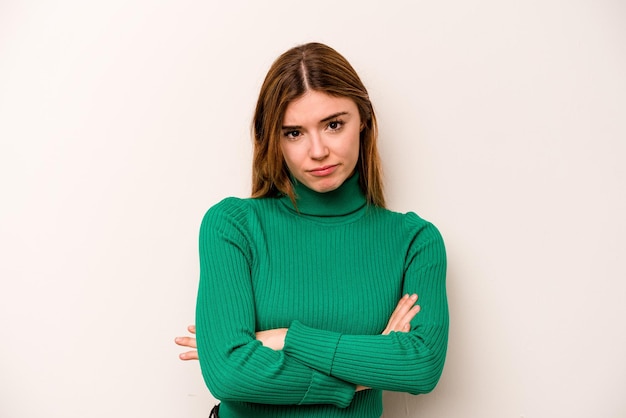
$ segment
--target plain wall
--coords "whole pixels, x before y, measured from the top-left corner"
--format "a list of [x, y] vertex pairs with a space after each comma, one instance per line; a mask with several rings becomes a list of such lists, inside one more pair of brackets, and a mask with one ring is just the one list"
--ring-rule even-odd
[[193, 322], [198, 274], [197, 236], [200, 220], [206, 209], [227, 195], [249, 195], [251, 147], [249, 124], [259, 86], [272, 61], [284, 50], [307, 41], [327, 42], [350, 60], [368, 87], [380, 121], [380, 140], [390, 209], [415, 212], [437, 224], [445, 237], [449, 258], [448, 284], [451, 324], [447, 362], [439, 386], [429, 395], [385, 394], [385, 417], [503, 418], [626, 417], [626, 268], [624, 262], [626, 227], [626, 4], [621, 1], [596, 0], [488, 1], [219, 1], [30, 1], [2, 0], [0, 6], [0, 416], [13, 418], [144, 417], [205, 417], [214, 401], [203, 384], [197, 363], [182, 363], [172, 339]]

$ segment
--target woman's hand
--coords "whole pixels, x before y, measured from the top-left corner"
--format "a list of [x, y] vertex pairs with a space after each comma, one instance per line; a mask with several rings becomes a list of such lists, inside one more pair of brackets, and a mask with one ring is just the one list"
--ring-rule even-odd
[[[197, 348], [196, 339], [197, 338], [191, 337], [184, 336], [186, 337], [176, 337], [174, 342], [178, 345], [185, 347], [193, 348]], [[180, 354], [179, 357], [182, 360], [198, 360], [198, 353], [196, 349], [191, 351], [185, 352]], [[196, 331], [196, 327], [193, 325], [191, 325], [186, 328], [190, 333], [195, 335]]]
[[408, 332], [411, 326], [410, 322], [420, 310], [420, 306], [416, 304], [418, 297], [416, 293], [411, 295], [405, 294], [400, 300], [392, 314], [385, 329], [383, 330], [382, 335], [387, 335], [392, 332]]
[[279, 328], [277, 329], [273, 329], [262, 331], [256, 332], [256, 339], [260, 341], [263, 345], [277, 351], [284, 349], [284, 343], [288, 328]]

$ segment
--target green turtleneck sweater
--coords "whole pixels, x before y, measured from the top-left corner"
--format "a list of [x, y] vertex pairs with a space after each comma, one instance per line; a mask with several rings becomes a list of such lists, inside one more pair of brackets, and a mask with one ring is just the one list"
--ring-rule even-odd
[[[413, 213], [402, 214], [367, 204], [354, 175], [334, 192], [317, 193], [301, 185], [296, 186], [297, 210], [288, 197], [248, 199], [228, 198], [213, 206], [205, 215], [200, 232], [200, 281], [196, 314], [198, 349], [203, 377], [212, 394], [221, 401], [220, 417], [299, 417], [346, 417], [373, 418], [382, 415], [382, 390], [399, 391], [417, 394], [432, 391], [442, 373], [447, 345], [448, 315], [445, 285], [446, 258], [442, 238], [434, 226]], [[421, 310], [412, 321], [410, 331], [380, 335], [400, 298], [406, 294], [418, 293]], [[274, 351], [255, 339], [255, 331], [288, 327], [283, 351]], [[355, 392], [356, 383], [373, 389]]]

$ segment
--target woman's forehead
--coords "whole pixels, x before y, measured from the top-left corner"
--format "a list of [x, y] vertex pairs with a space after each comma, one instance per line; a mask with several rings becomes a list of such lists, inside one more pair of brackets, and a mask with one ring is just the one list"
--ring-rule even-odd
[[283, 125], [302, 125], [321, 122], [334, 115], [341, 114], [345, 114], [350, 115], [358, 111], [356, 104], [353, 100], [347, 97], [333, 96], [326, 93], [315, 91], [309, 91], [302, 96], [290, 102], [287, 106], [283, 120]]

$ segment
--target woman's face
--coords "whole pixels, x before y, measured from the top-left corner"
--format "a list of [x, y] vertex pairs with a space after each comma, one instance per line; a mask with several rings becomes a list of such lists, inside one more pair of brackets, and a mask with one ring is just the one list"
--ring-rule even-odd
[[282, 124], [281, 149], [287, 166], [292, 176], [312, 190], [323, 193], [337, 189], [342, 183], [354, 173], [359, 154], [361, 122], [357, 106], [353, 100], [345, 97], [336, 97], [316, 91], [308, 91], [304, 95], [288, 104]]

